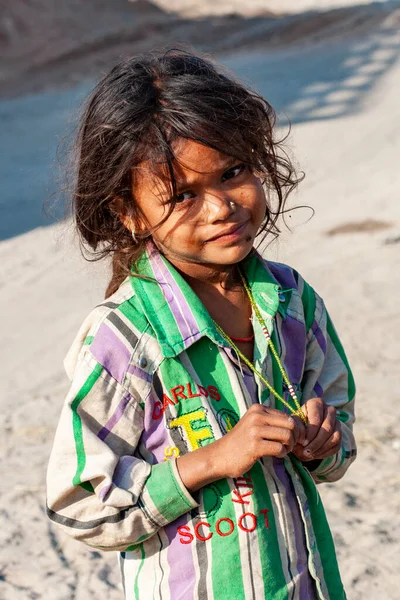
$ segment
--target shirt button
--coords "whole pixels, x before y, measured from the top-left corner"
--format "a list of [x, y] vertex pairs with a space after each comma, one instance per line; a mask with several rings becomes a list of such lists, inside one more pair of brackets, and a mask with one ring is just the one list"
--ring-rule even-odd
[[285, 302], [285, 295], [282, 293], [281, 293], [277, 296], [279, 297], [279, 301], [281, 302]]
[[139, 361], [139, 365], [141, 368], [145, 368], [146, 367], [148, 363], [146, 358], [145, 357], [141, 357]]

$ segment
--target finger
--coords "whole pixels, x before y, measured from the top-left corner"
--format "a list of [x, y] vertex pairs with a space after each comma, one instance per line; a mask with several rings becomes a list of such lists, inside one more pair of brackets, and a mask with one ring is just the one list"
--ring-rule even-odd
[[247, 413], [249, 419], [256, 424], [270, 425], [276, 427], [282, 427], [293, 431], [294, 438], [296, 443], [299, 439], [304, 440], [305, 434], [305, 427], [301, 419], [293, 415], [289, 415], [279, 410], [271, 408], [258, 404], [254, 404], [248, 409]]
[[313, 398], [306, 402], [303, 408], [306, 412], [308, 422], [306, 430], [306, 435], [304, 445], [307, 446], [314, 440], [318, 433], [323, 421], [324, 421], [326, 408], [327, 408], [325, 404], [321, 398]]
[[277, 427], [273, 427], [266, 425], [260, 428], [260, 435], [263, 440], [271, 441], [275, 441], [279, 442], [287, 447], [289, 452], [291, 451], [295, 444], [293, 433], [290, 429], [286, 428]]
[[263, 423], [276, 427], [282, 427], [288, 429], [293, 432], [294, 440], [295, 443], [305, 438], [305, 427], [303, 423], [300, 418], [293, 415], [288, 415], [280, 411], [273, 409], [266, 409], [266, 414]]
[[278, 442], [272, 441], [263, 441], [260, 445], [260, 458], [263, 456], [273, 456], [279, 458], [284, 458], [288, 454], [288, 450], [285, 445]]
[[305, 444], [306, 434], [306, 428], [304, 423], [300, 417], [291, 414], [291, 418], [295, 421], [296, 425], [296, 428], [294, 432], [295, 436], [295, 442], [299, 444], [304, 445]]
[[305, 448], [305, 455], [315, 457], [316, 453], [327, 441], [331, 437], [335, 431], [336, 423], [336, 412], [335, 408], [331, 406], [326, 406], [326, 412], [325, 417], [318, 432], [316, 436]]
[[[322, 452], [319, 451], [317, 456], [314, 457], [314, 459], [321, 459], [328, 458], [328, 457], [336, 455], [340, 450], [341, 449], [341, 445], [340, 444], [330, 448], [329, 450]], [[309, 460], [314, 460], [312, 459], [311, 459]]]
[[324, 458], [336, 454], [341, 447], [342, 437], [341, 425], [340, 421], [336, 421], [335, 428], [333, 433], [320, 448], [313, 453], [315, 458]]
[[308, 459], [305, 459], [304, 456], [304, 447], [300, 444], [295, 444], [295, 445], [292, 450], [292, 453], [299, 459], [303, 461]]

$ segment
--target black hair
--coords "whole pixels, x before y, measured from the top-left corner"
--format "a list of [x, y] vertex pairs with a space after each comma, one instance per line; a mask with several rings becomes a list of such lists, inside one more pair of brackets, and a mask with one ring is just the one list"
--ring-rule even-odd
[[[95, 260], [111, 254], [113, 259], [113, 274], [105, 296], [114, 292], [133, 267], [144, 250], [145, 236], [141, 236], [135, 241], [121, 220], [121, 213], [131, 215], [134, 220], [140, 218], [140, 210], [135, 201], [134, 187], [135, 167], [146, 160], [155, 165], [161, 161], [166, 165], [173, 196], [176, 189], [174, 169], [174, 147], [181, 138], [197, 141], [243, 162], [262, 175], [267, 199], [267, 212], [260, 231], [275, 235], [279, 234], [277, 219], [285, 210], [286, 198], [300, 180], [276, 133], [276, 114], [271, 105], [256, 92], [248, 88], [225, 69], [208, 59], [182, 49], [172, 49], [132, 57], [116, 65], [95, 87], [86, 104], [81, 120], [75, 148], [77, 178], [72, 199], [73, 211], [83, 247], [89, 249]], [[170, 212], [175, 208], [172, 201]]]

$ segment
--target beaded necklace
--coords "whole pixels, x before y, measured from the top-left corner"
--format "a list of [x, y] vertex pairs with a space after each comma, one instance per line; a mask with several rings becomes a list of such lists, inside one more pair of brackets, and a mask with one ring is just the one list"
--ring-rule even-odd
[[255, 367], [252, 363], [239, 349], [233, 340], [235, 338], [230, 338], [218, 324], [214, 320], [214, 323], [221, 334], [241, 359], [249, 368], [266, 386], [269, 391], [288, 408], [293, 415], [300, 417], [305, 424], [307, 424], [307, 419], [302, 409], [293, 387], [281, 362], [271, 338], [264, 320], [257, 305], [247, 282], [241, 271], [239, 272], [246, 292], [258, 321], [267, 340], [268, 345], [282, 375], [283, 379], [286, 384], [296, 407], [295, 409], [277, 392], [269, 382]]

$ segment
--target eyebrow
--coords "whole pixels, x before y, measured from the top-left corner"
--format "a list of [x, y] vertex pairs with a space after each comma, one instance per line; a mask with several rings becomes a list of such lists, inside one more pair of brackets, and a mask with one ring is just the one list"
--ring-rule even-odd
[[[230, 157], [227, 161], [214, 171], [208, 172], [193, 172], [197, 175], [204, 175], [221, 172], [228, 170], [239, 160], [234, 157]], [[196, 182], [196, 179], [190, 180], [184, 179], [180, 179], [177, 177], [175, 177], [177, 191], [188, 187]]]

